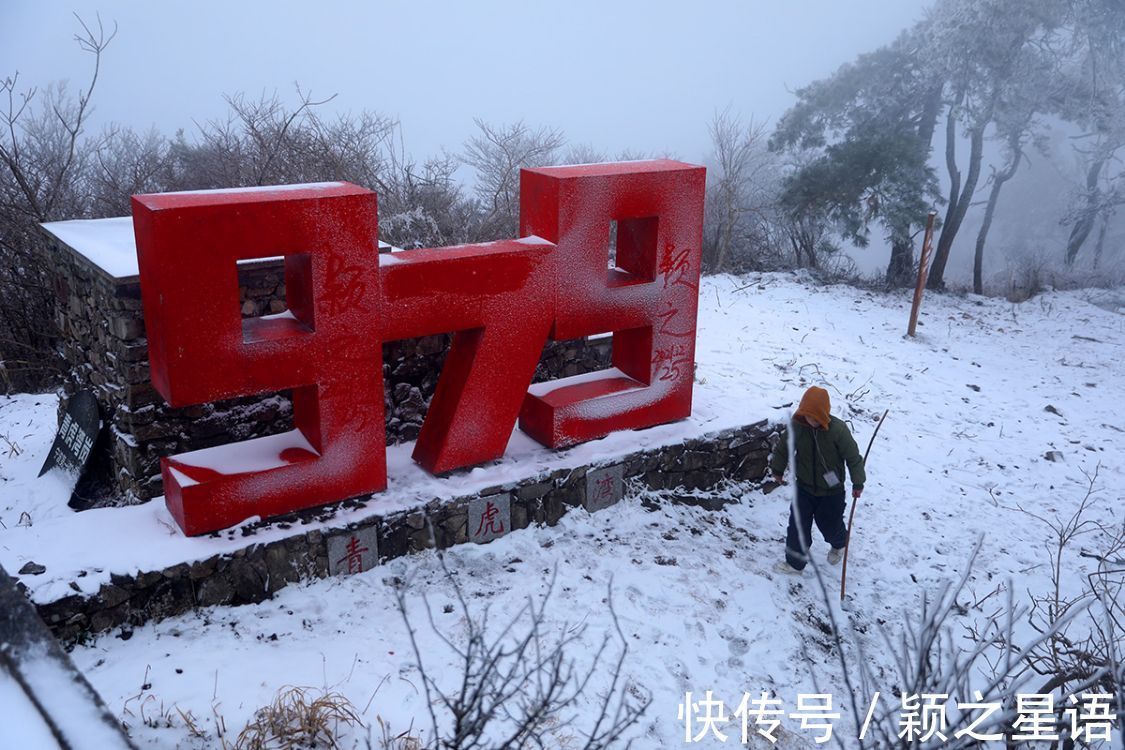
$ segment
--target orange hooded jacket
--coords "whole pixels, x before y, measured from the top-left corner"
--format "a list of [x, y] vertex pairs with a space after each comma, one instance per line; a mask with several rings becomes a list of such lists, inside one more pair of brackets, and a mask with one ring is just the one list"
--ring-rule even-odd
[[[802, 398], [791, 425], [796, 457], [795, 473], [798, 486], [815, 496], [828, 496], [844, 491], [845, 465], [855, 488], [862, 489], [866, 479], [863, 461], [857, 445], [846, 424], [841, 420], [830, 415], [830, 396], [825, 389], [813, 386], [809, 388]], [[778, 476], [783, 475], [788, 464], [788, 446], [782, 442], [775, 450], [770, 463], [772, 473]], [[818, 425], [819, 429], [810, 428], [796, 417], [803, 417]], [[836, 476], [836, 484], [829, 484], [828, 477], [830, 472]]]

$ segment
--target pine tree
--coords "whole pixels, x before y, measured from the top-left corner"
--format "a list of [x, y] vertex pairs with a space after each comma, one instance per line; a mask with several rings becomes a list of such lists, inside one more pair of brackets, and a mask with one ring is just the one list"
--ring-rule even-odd
[[868, 243], [872, 221], [881, 224], [893, 248], [886, 281], [892, 284], [908, 284], [913, 266], [913, 237], [931, 204], [938, 198], [935, 174], [927, 162], [941, 104], [942, 82], [933, 76], [918, 53], [921, 38], [912, 30], [889, 46], [859, 57], [855, 62], [842, 66], [834, 75], [798, 91], [798, 102], [781, 120], [771, 142], [772, 148], [805, 151], [803, 163], [786, 181], [781, 201], [795, 221], [816, 214], [827, 216], [843, 237], [862, 247]]

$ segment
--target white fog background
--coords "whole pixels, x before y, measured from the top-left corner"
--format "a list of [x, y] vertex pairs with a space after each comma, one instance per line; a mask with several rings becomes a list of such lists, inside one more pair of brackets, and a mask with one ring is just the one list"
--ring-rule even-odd
[[[893, 40], [900, 31], [922, 17], [929, 3], [919, 0], [723, 0], [715, 2], [364, 2], [165, 2], [0, 0], [0, 77], [19, 71], [22, 86], [42, 86], [63, 78], [82, 86], [92, 61], [71, 41], [77, 27], [73, 12], [120, 30], [103, 57], [92, 128], [115, 122], [140, 130], [152, 126], [169, 135], [228, 112], [222, 94], [278, 92], [286, 102], [296, 101], [295, 83], [318, 99], [336, 94], [327, 111], [373, 110], [400, 120], [406, 151], [420, 158], [446, 150], [456, 154], [474, 131], [474, 117], [496, 124], [518, 121], [563, 130], [570, 144], [587, 144], [612, 155], [625, 150], [708, 163], [708, 121], [722, 109], [772, 125], [795, 100], [792, 91], [831, 73], [841, 64]], [[1058, 213], [1039, 204], [1065, 201], [1056, 184], [1041, 192], [1038, 182], [1061, 173], [1077, 181], [1065, 136], [1057, 134], [1058, 156], [1049, 162], [1034, 154], [1003, 196], [992, 238], [996, 249], [1060, 255], [1066, 232], [1056, 224]], [[957, 284], [967, 278], [979, 209], [968, 216], [951, 256], [949, 279]], [[879, 241], [851, 253], [861, 269], [875, 273], [886, 266], [888, 249]]]

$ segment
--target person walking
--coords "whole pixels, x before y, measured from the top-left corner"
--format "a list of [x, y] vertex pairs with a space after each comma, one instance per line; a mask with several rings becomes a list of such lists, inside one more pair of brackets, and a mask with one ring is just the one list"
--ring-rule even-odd
[[[812, 527], [814, 522], [830, 548], [827, 559], [834, 566], [841, 561], [847, 541], [847, 530], [843, 515], [846, 507], [845, 464], [852, 483], [852, 498], [857, 499], [861, 496], [866, 479], [863, 460], [853, 436], [844, 422], [830, 414], [830, 397], [825, 389], [813, 386], [806, 391], [792, 420], [790, 428], [795, 457], [796, 499], [791, 503], [784, 560], [776, 564], [775, 569], [786, 574], [801, 575], [808, 561]], [[781, 445], [771, 458], [770, 467], [775, 483], [781, 484], [789, 461], [789, 451]]]

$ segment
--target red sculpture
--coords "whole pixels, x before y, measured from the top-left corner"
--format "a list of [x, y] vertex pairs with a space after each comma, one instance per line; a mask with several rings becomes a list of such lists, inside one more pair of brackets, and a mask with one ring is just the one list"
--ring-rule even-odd
[[[612, 370], [592, 376], [579, 376], [533, 387], [520, 415], [520, 428], [548, 447], [560, 447], [600, 437], [614, 431], [641, 428], [685, 418], [691, 414], [705, 169], [668, 161], [557, 167], [523, 170], [521, 177], [521, 235], [537, 235], [557, 244], [554, 261], [560, 290], [551, 338], [562, 340], [613, 331]], [[615, 265], [608, 265], [611, 223], [617, 221]]]
[[[501, 457], [515, 423], [545, 445], [558, 446], [683, 418], [690, 414], [705, 170], [671, 160], [525, 170], [521, 184], [522, 240], [378, 254], [376, 194], [348, 183], [134, 196], [133, 212], [153, 385], [173, 407], [292, 389], [295, 429], [286, 433], [164, 458], [161, 465], [167, 505], [186, 535], [215, 531], [257, 515], [263, 518], [382, 490], [387, 486], [381, 345], [386, 341], [450, 332], [454, 340], [412, 455], [428, 471], [439, 473]], [[560, 339], [613, 331], [613, 370], [528, 388], [547, 336]], [[241, 320], [236, 261], [284, 256], [287, 312]], [[617, 221], [616, 267], [609, 268], [610, 226]]]

